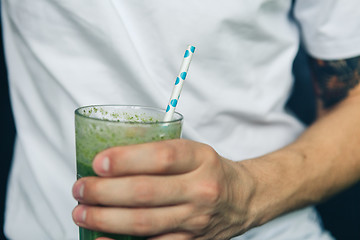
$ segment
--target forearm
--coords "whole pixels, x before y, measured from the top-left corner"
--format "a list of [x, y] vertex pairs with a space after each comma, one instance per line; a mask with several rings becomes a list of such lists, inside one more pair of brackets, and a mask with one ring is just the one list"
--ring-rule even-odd
[[248, 160], [238, 163], [240, 168], [245, 168], [254, 181], [255, 191], [250, 201], [250, 214], [256, 216], [255, 225], [262, 224], [286, 212], [311, 204], [319, 202], [347, 187], [360, 179], [360, 89], [358, 85], [347, 92], [339, 102], [329, 110], [310, 127], [293, 143], [282, 149], [259, 158]]
[[299, 139], [292, 144], [282, 149], [259, 158], [248, 160], [238, 163], [241, 168], [246, 168], [252, 179], [254, 179], [255, 191], [250, 202], [250, 214], [257, 217], [255, 225], [264, 223], [275, 217], [289, 211], [311, 204], [319, 202], [355, 182], [360, 178], [360, 129], [359, 125], [360, 113], [360, 99], [353, 99], [351, 103], [338, 107], [311, 126]]

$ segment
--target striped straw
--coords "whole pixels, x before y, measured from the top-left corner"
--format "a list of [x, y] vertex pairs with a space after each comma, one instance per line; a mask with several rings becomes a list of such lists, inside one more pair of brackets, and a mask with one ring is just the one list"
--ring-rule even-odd
[[195, 48], [194, 46], [189, 45], [186, 50], [182, 64], [180, 68], [180, 70], [179, 74], [176, 79], [174, 88], [173, 89], [169, 102], [166, 109], [166, 113], [164, 119], [164, 121], [168, 121], [172, 120], [174, 112], [178, 102], [183, 85], [184, 81], [186, 78], [189, 67]]

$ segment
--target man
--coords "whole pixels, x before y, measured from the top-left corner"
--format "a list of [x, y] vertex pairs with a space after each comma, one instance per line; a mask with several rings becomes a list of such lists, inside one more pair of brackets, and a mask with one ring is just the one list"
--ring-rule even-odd
[[[18, 132], [14, 162], [9, 185], [5, 230], [10, 239], [22, 239], [31, 236], [35, 239], [76, 239], [78, 234], [69, 214], [76, 203], [70, 195], [70, 189], [75, 179], [73, 109], [81, 105], [109, 103], [150, 105], [162, 107], [166, 105], [183, 49], [189, 42], [198, 48], [177, 110], [185, 116], [184, 139], [109, 149], [96, 156], [93, 167], [100, 177], [82, 179], [75, 183], [72, 194], [81, 203], [73, 212], [74, 220], [79, 226], [114, 233], [151, 236], [155, 239], [252, 239], [333, 239], [320, 225], [315, 210], [308, 206], [329, 196], [357, 181], [360, 175], [359, 147], [359, 53], [359, 22], [352, 10], [360, 7], [358, 1], [298, 1], [293, 5], [291, 1], [240, 1], [230, 0], [218, 2], [198, 1], [101, 1], [69, 0], [59, 1], [43, 0], [28, 2], [24, 0], [3, 1], [5, 40], [13, 106]], [[313, 58], [312, 62], [319, 96], [323, 106], [319, 120], [305, 131], [303, 125], [284, 108], [292, 86], [291, 66], [299, 44], [299, 28], [289, 15], [293, 7], [307, 51]]]

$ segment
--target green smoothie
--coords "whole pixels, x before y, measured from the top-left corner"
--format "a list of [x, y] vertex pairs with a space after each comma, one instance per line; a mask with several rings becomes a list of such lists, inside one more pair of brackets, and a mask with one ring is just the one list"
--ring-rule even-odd
[[[173, 120], [168, 122], [162, 122], [165, 112], [164, 110], [149, 107], [131, 106], [104, 105], [100, 106], [88, 106], [80, 108], [75, 111], [76, 150], [77, 168], [77, 178], [88, 176], [96, 176], [92, 168], [92, 161], [96, 154], [107, 148], [115, 146], [120, 146], [180, 138], [183, 118], [181, 114], [175, 113]], [[117, 240], [145, 240], [146, 237], [127, 236], [98, 232], [82, 228], [80, 228], [80, 240], [93, 240], [99, 237], [108, 237]]]

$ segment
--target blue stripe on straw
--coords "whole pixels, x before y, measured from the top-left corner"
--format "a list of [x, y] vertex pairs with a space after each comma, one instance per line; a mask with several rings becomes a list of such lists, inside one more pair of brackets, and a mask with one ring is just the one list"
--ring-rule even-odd
[[172, 99], [170, 103], [172, 107], [176, 107], [177, 103], [177, 99]]
[[186, 72], [182, 72], [180, 75], [180, 77], [184, 80], [185, 80], [187, 73]]
[[193, 54], [195, 50], [195, 48], [196, 47], [192, 46], [191, 45], [190, 50]]
[[177, 77], [175, 83], [175, 85], [179, 84], [180, 80], [179, 77]]
[[187, 58], [190, 54], [188, 50], [186, 50], [185, 53], [184, 58]]
[[169, 112], [170, 108], [170, 106], [168, 104], [167, 107], [166, 112]]

